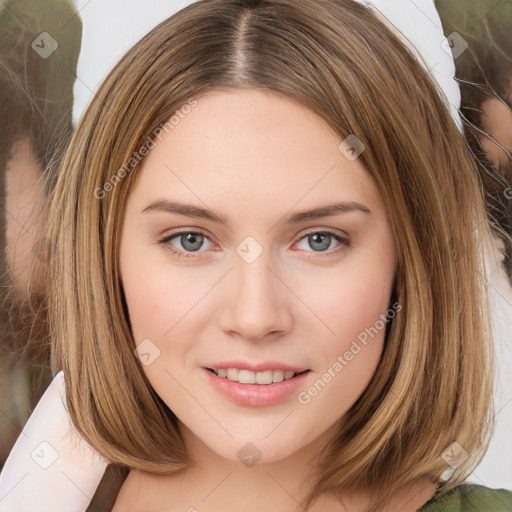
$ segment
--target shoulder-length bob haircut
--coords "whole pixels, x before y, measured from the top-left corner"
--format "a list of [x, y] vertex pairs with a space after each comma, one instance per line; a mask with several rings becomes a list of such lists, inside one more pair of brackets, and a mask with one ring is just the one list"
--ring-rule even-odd
[[426, 477], [446, 491], [465, 480], [484, 456], [494, 428], [493, 377], [494, 356], [488, 306], [485, 254], [492, 238], [485, 212], [483, 187], [466, 143], [430, 76], [411, 52], [371, 8], [350, 0], [198, 0], [161, 23], [126, 53], [101, 86], [79, 124], [68, 148], [51, 201], [47, 231], [48, 253], [49, 318], [52, 340], [52, 371], [65, 371], [68, 407], [74, 422], [87, 441], [112, 463], [156, 473], [174, 473], [190, 465], [177, 425], [177, 418], [149, 386], [135, 352], [119, 271], [119, 241], [127, 197], [142, 162], [139, 152], [182, 106], [201, 100], [201, 93], [211, 90], [262, 89], [294, 99], [324, 119], [342, 140], [353, 133], [367, 149], [358, 157], [376, 183], [388, 210], [397, 250], [392, 302], [402, 304], [402, 311], [390, 325], [380, 363], [368, 387], [347, 414], [347, 419], [319, 455], [308, 505], [323, 493], [341, 494], [345, 489], [365, 489], [385, 500], [401, 486]]

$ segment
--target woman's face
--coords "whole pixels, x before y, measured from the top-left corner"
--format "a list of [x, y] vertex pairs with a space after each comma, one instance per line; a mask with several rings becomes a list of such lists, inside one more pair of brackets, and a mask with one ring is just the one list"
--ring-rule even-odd
[[395, 246], [384, 203], [373, 181], [353, 151], [349, 150], [318, 116], [292, 100], [258, 90], [239, 90], [232, 92], [214, 91], [198, 98], [193, 108], [185, 108], [151, 149], [129, 195], [122, 231], [120, 267], [133, 335], [142, 368], [154, 389], [195, 439], [222, 457], [236, 461], [248, 456], [268, 462], [283, 459], [317, 439], [348, 411], [370, 382], [381, 356], [387, 320], [397, 313], [390, 305], [395, 259]]

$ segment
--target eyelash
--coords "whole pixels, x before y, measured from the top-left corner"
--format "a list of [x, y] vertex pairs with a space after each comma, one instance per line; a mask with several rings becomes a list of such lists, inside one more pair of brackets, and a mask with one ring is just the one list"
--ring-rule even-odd
[[[193, 258], [196, 256], [191, 252], [185, 252], [177, 250], [170, 244], [171, 240], [185, 234], [200, 234], [211, 242], [210, 238], [206, 234], [199, 230], [193, 231], [182, 231], [168, 235], [158, 240], [158, 243], [162, 245], [164, 249], [179, 257], [183, 256], [187, 258]], [[351, 246], [351, 242], [337, 233], [328, 229], [324, 230], [318, 231], [312, 231], [307, 233], [298, 240], [300, 241], [309, 236], [316, 234], [326, 234], [331, 235], [334, 239], [340, 243], [340, 246], [336, 249], [330, 251], [325, 254], [325, 252], [316, 252], [321, 257], [326, 257], [334, 255]]]

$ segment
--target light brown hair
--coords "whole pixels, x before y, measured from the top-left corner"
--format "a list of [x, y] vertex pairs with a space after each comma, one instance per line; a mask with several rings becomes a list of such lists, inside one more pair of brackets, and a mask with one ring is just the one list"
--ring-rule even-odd
[[[401, 486], [425, 476], [447, 490], [466, 479], [485, 453], [493, 426], [493, 352], [483, 261], [483, 242], [490, 239], [481, 183], [465, 141], [423, 67], [369, 8], [349, 0], [201, 0], [188, 6], [156, 27], [125, 55], [103, 83], [76, 130], [67, 154], [53, 195], [47, 233], [50, 325], [53, 339], [53, 371], [64, 369], [71, 417], [87, 441], [112, 462], [151, 472], [172, 473], [189, 464], [174, 414], [153, 391], [133, 353], [134, 347], [119, 272], [119, 242], [126, 201], [140, 162], [99, 199], [97, 192], [146, 142], [149, 136], [192, 98], [201, 101], [201, 92], [256, 87], [297, 100], [330, 124], [342, 140], [352, 133], [367, 146], [359, 160], [373, 177], [387, 207], [398, 253], [392, 302], [399, 302], [403, 307], [390, 326], [380, 363], [367, 389], [347, 413], [347, 419], [319, 456], [308, 505], [323, 493], [342, 493], [344, 489], [366, 489], [376, 496], [375, 510]], [[447, 479], [442, 475], [449, 466], [441, 454], [455, 441], [470, 455]]]

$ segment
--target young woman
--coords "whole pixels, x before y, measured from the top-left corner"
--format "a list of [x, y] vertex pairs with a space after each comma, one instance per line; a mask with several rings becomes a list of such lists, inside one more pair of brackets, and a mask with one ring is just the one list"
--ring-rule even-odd
[[[52, 200], [48, 231], [48, 283], [54, 371], [63, 370], [70, 416], [81, 435], [106, 461], [130, 471], [114, 501], [113, 511], [186, 510], [190, 511], [237, 510], [421, 511], [448, 510], [447, 502], [465, 511], [510, 509], [512, 492], [460, 485], [483, 456], [492, 433], [492, 343], [483, 257], [490, 237], [481, 184], [463, 138], [427, 72], [395, 34], [368, 8], [350, 0], [293, 1], [289, 0], [200, 0], [162, 23], [125, 55], [103, 84], [74, 134]], [[33, 458], [47, 458], [48, 446], [39, 447]]]

